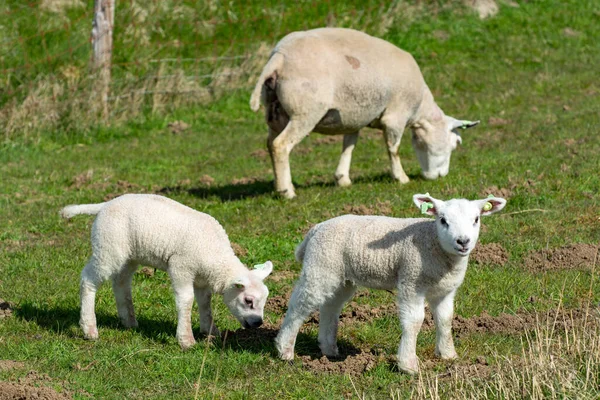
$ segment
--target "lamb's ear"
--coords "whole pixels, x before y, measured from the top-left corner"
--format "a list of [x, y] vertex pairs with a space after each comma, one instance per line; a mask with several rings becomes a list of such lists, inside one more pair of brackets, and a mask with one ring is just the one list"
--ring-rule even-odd
[[443, 203], [443, 201], [435, 199], [429, 195], [429, 193], [424, 194], [415, 194], [413, 197], [413, 201], [416, 206], [420, 209], [422, 214], [433, 215], [433, 216], [437, 215], [438, 210]]
[[506, 204], [506, 200], [502, 198], [491, 196], [487, 198], [480, 200], [475, 200], [481, 210], [481, 215], [484, 216], [490, 215], [499, 211], [503, 209]]
[[231, 286], [241, 290], [243, 290], [250, 285], [250, 279], [246, 276], [239, 276], [232, 281], [230, 285]]
[[268, 261], [263, 264], [261, 264], [255, 265], [253, 270], [252, 271], [256, 276], [263, 280], [271, 273], [273, 269], [273, 265], [271, 261]]

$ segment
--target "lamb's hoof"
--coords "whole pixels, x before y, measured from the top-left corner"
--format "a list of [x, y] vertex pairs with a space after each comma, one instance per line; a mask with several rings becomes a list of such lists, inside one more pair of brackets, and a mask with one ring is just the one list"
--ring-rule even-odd
[[191, 338], [184, 338], [178, 339], [179, 344], [182, 350], [187, 350], [194, 346], [196, 343], [195, 339], [193, 337]]
[[128, 329], [136, 328], [138, 327], [138, 323], [137, 320], [133, 319], [135, 320], [126, 320], [128, 321], [123, 320], [121, 321], [124, 327]]
[[351, 185], [352, 183], [349, 177], [347, 176], [339, 176], [341, 177], [336, 176], [336, 182], [338, 186], [343, 187], [347, 187]]
[[99, 335], [97, 330], [92, 330], [94, 331], [84, 332], [84, 339], [87, 340], [95, 341], [96, 340], [99, 338]]
[[436, 350], [435, 353], [436, 356], [444, 360], [454, 360], [458, 358], [458, 356], [456, 352], [455, 351], [442, 353], [440, 351]]
[[219, 338], [221, 337], [221, 332], [215, 327], [213, 327], [212, 330], [208, 331], [202, 331], [200, 332], [208, 337], [212, 337]]
[[291, 350], [284, 350], [281, 352], [280, 353], [280, 358], [285, 361], [292, 361], [294, 358], [294, 353], [293, 349]]
[[406, 373], [410, 375], [414, 375], [419, 373], [419, 370], [418, 359], [414, 358], [416, 359], [405, 361], [406, 362], [400, 361], [398, 362], [398, 366], [401, 371]]
[[323, 347], [321, 350], [322, 354], [328, 358], [332, 358], [334, 359], [339, 358], [339, 352], [337, 346], [336, 347], [332, 347], [323, 349]]
[[393, 179], [397, 181], [401, 184], [406, 184], [411, 180], [405, 175], [401, 176], [393, 176]]

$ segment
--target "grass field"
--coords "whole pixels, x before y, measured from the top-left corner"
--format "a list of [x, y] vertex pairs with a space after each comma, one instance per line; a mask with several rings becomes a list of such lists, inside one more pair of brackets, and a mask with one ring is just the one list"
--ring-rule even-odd
[[[77, 398], [413, 398], [600, 398], [599, 290], [597, 279], [600, 238], [600, 92], [598, 48], [600, 5], [594, 0], [538, 0], [501, 3], [497, 16], [483, 20], [459, 2], [407, 2], [383, 7], [375, 2], [299, 2], [295, 13], [292, 2], [257, 5], [211, 2], [195, 7], [196, 16], [217, 21], [207, 33], [181, 28], [190, 17], [176, 24], [166, 16], [180, 3], [166, 1], [148, 26], [163, 27], [148, 34], [148, 47], [116, 39], [126, 49], [116, 54], [115, 78], [127, 80], [113, 91], [128, 91], [138, 69], [125, 67], [127, 57], [154, 57], [149, 50], [160, 35], [190, 43], [203, 34], [213, 45], [166, 48], [159, 56], [232, 55], [272, 43], [289, 31], [331, 24], [365, 29], [413, 53], [441, 109], [457, 118], [482, 120], [481, 125], [463, 134], [463, 146], [453, 154], [449, 176], [432, 182], [419, 178], [419, 165], [407, 139], [401, 145], [401, 160], [412, 181], [402, 187], [390, 179], [388, 158], [379, 131], [363, 132], [353, 155], [351, 188], [336, 188], [333, 177], [342, 144], [314, 133], [295, 148], [290, 159], [298, 197], [290, 202], [275, 197], [263, 115], [250, 112], [248, 105], [251, 72], [233, 85], [211, 90], [211, 99], [164, 98], [177, 104], [157, 107], [147, 98], [130, 115], [114, 108], [115, 120], [109, 127], [85, 120], [85, 112], [74, 114], [67, 90], [45, 109], [23, 105], [32, 82], [44, 83], [68, 65], [84, 70], [90, 50], [68, 59], [8, 73], [0, 85], [0, 128], [5, 130], [0, 151], [0, 298], [5, 301], [0, 310], [0, 385], [16, 384], [49, 386], [54, 392]], [[296, 360], [290, 365], [277, 359], [273, 342], [300, 267], [292, 253], [312, 224], [347, 213], [418, 217], [411, 195], [427, 192], [438, 198], [502, 196], [509, 200], [505, 211], [484, 220], [478, 250], [471, 258], [467, 277], [456, 298], [454, 332], [459, 360], [445, 363], [434, 358], [435, 333], [428, 323], [420, 333], [417, 348], [424, 372], [415, 378], [399, 373], [393, 361], [401, 335], [392, 293], [362, 289], [343, 311], [340, 333], [342, 360], [320, 359], [315, 319], [305, 324], [298, 339]], [[251, 265], [271, 259], [276, 270], [266, 283], [271, 291], [264, 328], [244, 332], [217, 296], [213, 299], [216, 323], [228, 336], [210, 342], [200, 336], [196, 347], [183, 353], [175, 340], [176, 312], [169, 280], [165, 272], [148, 270], [135, 276], [132, 290], [140, 328], [126, 331], [119, 323], [109, 283], [96, 296], [100, 341], [84, 341], [79, 326], [78, 277], [89, 255], [90, 217], [61, 220], [57, 211], [66, 204], [98, 202], [131, 192], [160, 193], [213, 216], [224, 226], [244, 263]], [[0, 27], [16, 37], [34, 35], [33, 24], [45, 24], [50, 14], [19, 12], [18, 1], [9, 0], [1, 8]], [[0, 59], [3, 68], [17, 68], [23, 58], [44, 60], [44, 51], [60, 53], [59, 34], [48, 48], [41, 43], [9, 47]], [[88, 36], [90, 4], [64, 13], [77, 35]], [[174, 133], [168, 124], [183, 120], [190, 128]], [[227, 45], [229, 39], [245, 37], [242, 45]], [[73, 92], [82, 99], [84, 82]], [[37, 126], [21, 124], [29, 119], [40, 121]], [[61, 118], [42, 118], [52, 110]], [[122, 22], [135, 18], [123, 11]], [[180, 2], [193, 9], [195, 2]]]

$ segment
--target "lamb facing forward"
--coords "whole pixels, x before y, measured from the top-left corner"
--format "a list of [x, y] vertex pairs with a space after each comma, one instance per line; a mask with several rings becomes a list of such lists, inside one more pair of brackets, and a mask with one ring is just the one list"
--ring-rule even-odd
[[398, 303], [402, 334], [398, 352], [398, 368], [409, 373], [417, 373], [419, 368], [416, 353], [416, 339], [424, 318], [424, 307], [426, 299], [432, 310], [436, 327], [436, 354], [445, 360], [457, 357], [451, 334], [454, 295], [464, 278], [470, 253], [476, 245], [480, 228], [480, 216], [490, 215], [502, 209], [506, 203], [505, 199], [494, 197], [471, 201], [463, 199], [439, 200], [427, 195], [418, 194], [413, 196], [413, 201], [426, 214], [436, 216], [435, 220], [419, 218], [398, 219], [389, 217], [344, 215], [318, 224], [310, 230], [296, 250], [296, 258], [303, 263], [301, 275], [293, 291], [285, 318], [276, 340], [276, 346], [281, 358], [287, 360], [293, 359], [295, 342], [300, 327], [313, 311], [320, 310], [318, 341], [323, 355], [338, 356], [337, 337], [339, 315], [345, 302], [350, 299], [358, 286], [380, 289], [397, 289]]
[[418, 65], [410, 54], [383, 40], [352, 29], [322, 28], [288, 34], [275, 47], [257, 82], [250, 101], [250, 108], [256, 112], [263, 101], [269, 133], [267, 143], [272, 160], [275, 178], [275, 189], [285, 198], [293, 198], [295, 194], [289, 163], [289, 155], [294, 146], [313, 131], [329, 135], [344, 135], [342, 154], [335, 175], [338, 185], [347, 186], [351, 184], [349, 173], [352, 154], [361, 128], [367, 127], [382, 128], [391, 164], [392, 177], [401, 183], [410, 181], [401, 165], [398, 150], [405, 127], [413, 128], [412, 142], [425, 178], [435, 179], [448, 173], [451, 153], [461, 141], [457, 128], [474, 127], [478, 122], [461, 121], [445, 115], [435, 102], [432, 94], [425, 82]]
[[143, 194], [127, 194], [104, 203], [66, 206], [60, 214], [67, 219], [79, 214], [97, 215], [92, 228], [92, 255], [82, 272], [80, 285], [81, 307], [80, 325], [86, 339], [98, 339], [95, 310], [95, 294], [102, 282], [111, 278], [119, 316], [124, 327], [137, 327], [134, 311], [130, 283], [139, 264], [147, 265], [167, 271], [172, 281], [178, 315], [177, 338], [181, 347], [185, 349], [195, 344], [191, 323], [191, 313], [194, 297], [198, 304], [200, 319], [200, 329], [202, 333], [220, 335], [213, 323], [211, 308], [211, 297], [213, 293], [223, 294], [224, 303], [245, 328], [255, 328], [262, 324], [264, 306], [268, 295], [268, 289], [262, 282], [272, 271], [273, 264], [269, 261], [249, 271], [235, 255], [225, 231], [216, 219], [207, 214], [202, 213], [162, 196]]

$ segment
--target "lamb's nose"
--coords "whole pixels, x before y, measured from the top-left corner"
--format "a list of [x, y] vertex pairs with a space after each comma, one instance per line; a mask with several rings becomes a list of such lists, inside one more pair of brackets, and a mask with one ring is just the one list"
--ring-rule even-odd
[[460, 238], [456, 240], [457, 244], [458, 244], [463, 247], [465, 247], [469, 244], [470, 240], [469, 238]]

